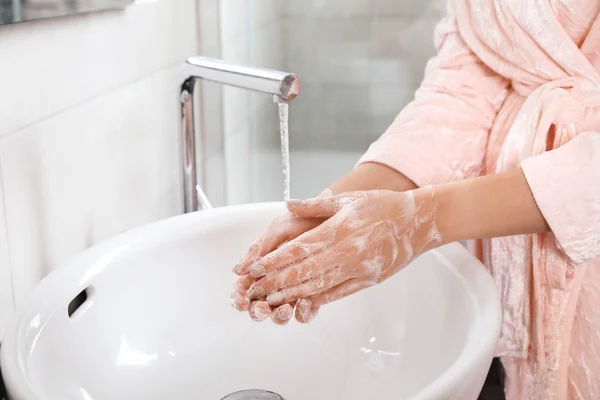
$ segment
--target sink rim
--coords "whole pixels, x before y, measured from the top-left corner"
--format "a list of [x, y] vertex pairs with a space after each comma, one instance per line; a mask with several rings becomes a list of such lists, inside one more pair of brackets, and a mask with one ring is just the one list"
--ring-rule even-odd
[[[6, 329], [0, 350], [0, 366], [8, 393], [17, 393], [19, 397], [29, 400], [41, 399], [28, 375], [26, 366], [28, 354], [21, 350], [27, 328], [27, 323], [37, 314], [45, 316], [44, 321], [56, 311], [56, 302], [51, 303], [42, 301], [40, 299], [63, 297], [70, 299], [87, 287], [89, 280], [110, 264], [110, 259], [93, 274], [88, 272], [93, 264], [101, 264], [101, 260], [113, 250], [126, 247], [133, 242], [148, 241], [160, 238], [163, 231], [175, 227], [181, 227], [202, 222], [202, 228], [207, 230], [215, 226], [223, 215], [241, 216], [278, 207], [283, 213], [285, 207], [283, 202], [268, 202], [237, 205], [179, 215], [140, 226], [112, 237], [91, 247], [75, 256], [71, 261], [42, 279], [22, 304], [17, 307]], [[480, 358], [482, 352], [493, 352], [500, 335], [501, 319], [501, 309], [499, 295], [493, 280], [481, 262], [474, 257], [459, 243], [452, 243], [431, 251], [443, 262], [447, 264], [462, 278], [476, 300], [480, 312], [478, 314], [479, 336], [470, 338], [458, 357], [447, 370], [430, 384], [414, 395], [415, 399], [438, 399], [458, 383], [470, 376], [476, 359]], [[457, 265], [450, 263], [449, 258], [459, 261]], [[65, 282], [73, 283], [72, 290], [70, 285], [58, 285]], [[41, 328], [35, 330], [40, 333]]]

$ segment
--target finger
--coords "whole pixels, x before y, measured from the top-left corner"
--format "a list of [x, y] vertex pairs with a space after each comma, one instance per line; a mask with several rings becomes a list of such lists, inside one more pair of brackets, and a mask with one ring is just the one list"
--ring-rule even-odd
[[360, 278], [354, 278], [346, 281], [327, 291], [322, 292], [309, 298], [313, 307], [320, 307], [324, 305], [351, 295], [367, 288], [374, 286], [376, 282], [368, 279]]
[[[343, 280], [355, 277], [349, 275], [355, 273], [356, 256], [350, 251], [335, 253], [331, 250], [327, 250], [305, 259], [287, 267], [280, 269], [265, 276], [261, 279], [252, 284], [248, 291], [248, 296], [252, 299], [257, 299], [269, 294], [279, 291], [285, 288], [298, 286], [314, 278], [326, 279], [322, 275], [333, 269], [338, 268], [342, 269], [348, 272]], [[342, 282], [344, 280], [334, 283], [334, 286]]]
[[269, 305], [264, 301], [255, 301], [250, 304], [249, 311], [250, 317], [254, 320], [258, 322], [264, 321], [271, 313], [271, 309]]
[[271, 314], [271, 318], [273, 322], [279, 325], [285, 325], [290, 321], [294, 314], [294, 310], [295, 302], [290, 304], [291, 303], [284, 304], [276, 308]]
[[233, 292], [231, 295], [231, 303], [235, 309], [236, 308], [239, 311], [244, 311], [248, 310], [250, 305], [250, 301], [247, 297], [242, 295], [238, 292]]
[[247, 311], [250, 305], [250, 300], [248, 297], [247, 292], [250, 287], [255, 281], [252, 277], [248, 275], [244, 275], [236, 280], [233, 287], [233, 291], [231, 295], [231, 302], [234, 307], [239, 311]]
[[328, 290], [349, 279], [349, 272], [340, 267], [336, 267], [310, 280], [296, 286], [288, 287], [279, 291], [269, 294], [266, 299], [268, 304], [273, 307], [296, 301], [302, 298], [306, 298]]
[[232, 270], [235, 274], [241, 275], [246, 274], [250, 264], [254, 262], [259, 256], [260, 248], [263, 238], [261, 236], [252, 243], [243, 257], [234, 267]]
[[335, 195], [331, 189], [327, 188], [317, 195], [317, 198], [327, 198], [334, 197]]
[[319, 310], [319, 306], [313, 304], [310, 299], [303, 298], [298, 301], [296, 306], [295, 315], [296, 320], [301, 323], [307, 323], [313, 320], [317, 315]]
[[296, 216], [306, 218], [329, 218], [337, 213], [345, 206], [364, 196], [364, 192], [352, 192], [330, 197], [318, 197], [306, 200], [291, 200], [286, 203], [289, 211]]
[[306, 232], [278, 248], [262, 258], [259, 262], [250, 268], [250, 275], [255, 278], [261, 277], [283, 267], [294, 264], [307, 258], [316, 255], [333, 243], [334, 239], [335, 227], [330, 221], [325, 221], [319, 226]]
[[241, 291], [246, 292], [255, 281], [256, 280], [249, 275], [243, 275], [239, 277], [238, 277], [233, 285], [234, 291]]
[[334, 288], [311, 297], [299, 300], [296, 307], [295, 317], [298, 322], [303, 323], [311, 322], [317, 315], [321, 307], [321, 306], [351, 295], [374, 285], [375, 282], [358, 278], [354, 278], [342, 283]]
[[240, 275], [249, 273], [250, 267], [258, 261], [262, 257], [268, 254], [286, 242], [291, 240], [312, 229], [320, 224], [322, 220], [307, 219], [286, 217], [274, 221], [250, 247], [243, 259], [234, 267], [233, 272]]

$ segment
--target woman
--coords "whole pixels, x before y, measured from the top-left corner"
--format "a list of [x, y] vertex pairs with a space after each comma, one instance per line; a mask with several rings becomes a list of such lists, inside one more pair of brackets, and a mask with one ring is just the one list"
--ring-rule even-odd
[[600, 0], [449, 0], [449, 15], [436, 29], [437, 56], [429, 62], [424, 80], [413, 101], [402, 111], [384, 135], [370, 147], [355, 170], [314, 200], [288, 203], [290, 214], [277, 219], [233, 271], [240, 275], [233, 297], [235, 306], [260, 321], [270, 314], [275, 322], [286, 323], [294, 313], [300, 322], [312, 320], [320, 306], [385, 280], [423, 252], [454, 240], [475, 239], [470, 248], [483, 260], [496, 281], [503, 303], [503, 327], [497, 351], [505, 370], [507, 399], [600, 399], [600, 313], [596, 309], [600, 299]]

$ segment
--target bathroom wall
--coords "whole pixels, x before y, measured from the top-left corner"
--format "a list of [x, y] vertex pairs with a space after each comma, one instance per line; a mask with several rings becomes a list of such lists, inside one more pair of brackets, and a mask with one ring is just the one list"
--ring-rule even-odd
[[139, 0], [124, 11], [114, 11], [0, 27], [0, 246], [0, 338], [14, 306], [19, 304], [41, 278], [92, 244], [136, 226], [179, 213], [181, 206], [178, 170], [177, 145], [179, 71], [182, 60], [198, 51], [196, 0]]
[[285, 67], [297, 73], [302, 78], [303, 92], [293, 104], [293, 118], [291, 124], [292, 149], [301, 150], [327, 150], [361, 152], [387, 128], [395, 116], [412, 97], [422, 78], [426, 62], [434, 54], [433, 33], [435, 24], [443, 17], [445, 0], [283, 0], [283, 30], [285, 49]]

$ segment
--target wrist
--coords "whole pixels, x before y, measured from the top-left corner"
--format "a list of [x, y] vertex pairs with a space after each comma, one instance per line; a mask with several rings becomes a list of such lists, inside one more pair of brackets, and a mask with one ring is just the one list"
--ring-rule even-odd
[[[459, 214], [463, 214], [462, 207], [468, 207], [465, 203], [461, 202], [461, 196], [463, 188], [456, 185], [444, 184], [436, 187], [435, 190], [434, 206], [436, 218], [436, 225], [441, 235], [443, 244], [446, 244], [462, 240], [466, 240], [466, 236], [470, 236], [469, 232], [474, 228], [471, 227], [465, 227], [464, 224], [471, 224], [472, 222], [469, 217], [458, 217]], [[460, 219], [462, 223], [458, 221]]]
[[427, 186], [405, 193], [398, 193], [397, 196], [411, 196], [414, 204], [414, 210], [409, 213], [414, 217], [413, 234], [419, 243], [420, 253], [427, 251], [440, 246], [446, 243], [444, 235], [439, 229], [437, 220], [438, 220], [437, 210], [436, 189], [431, 186]]
[[453, 182], [437, 186], [435, 199], [436, 221], [442, 236], [444, 243], [448, 243], [461, 240], [477, 239], [543, 232], [549, 230], [548, 225], [537, 206], [523, 172], [519, 169], [511, 172]]

